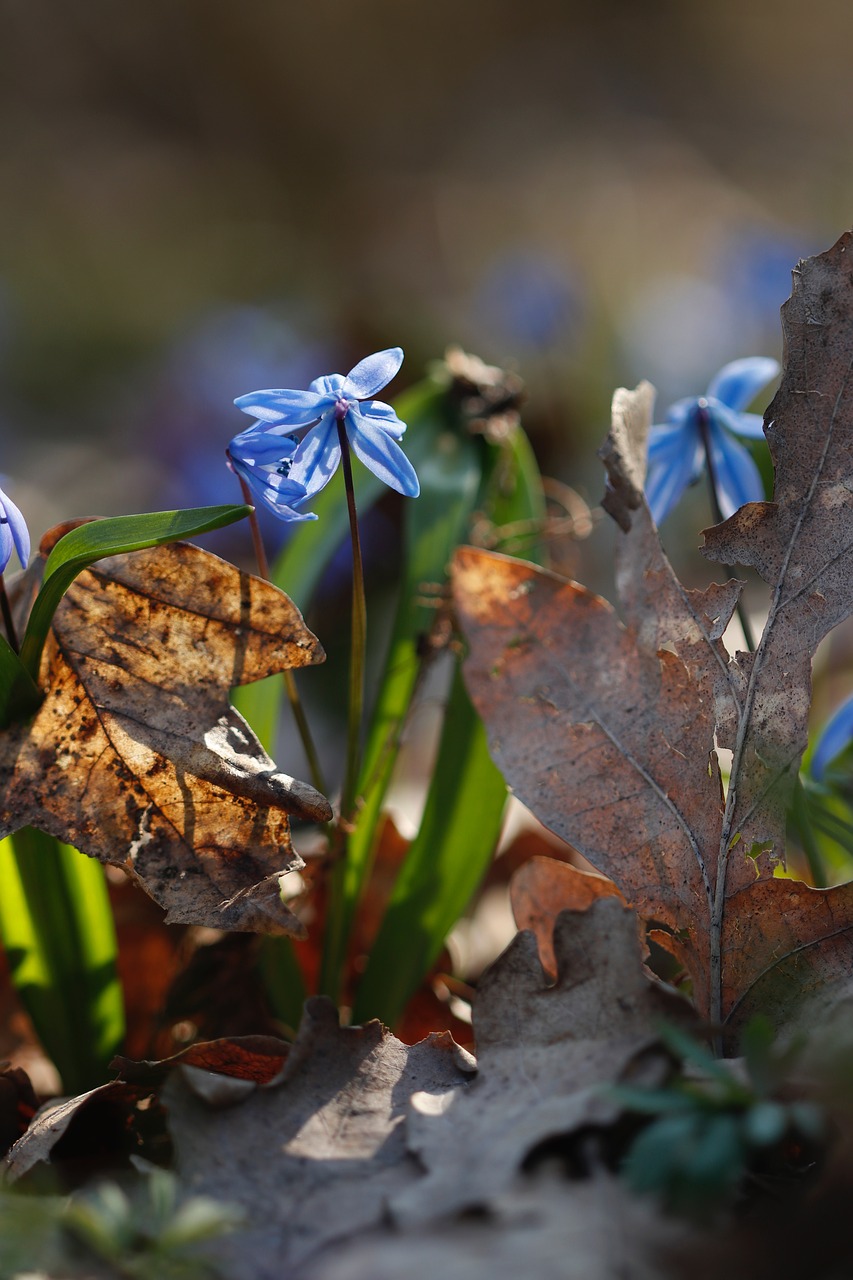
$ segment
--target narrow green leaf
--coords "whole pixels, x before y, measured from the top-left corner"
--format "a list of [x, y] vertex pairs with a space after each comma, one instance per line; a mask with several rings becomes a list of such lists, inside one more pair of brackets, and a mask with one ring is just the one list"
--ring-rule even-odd
[[0, 728], [5, 728], [15, 720], [24, 718], [36, 710], [42, 699], [42, 694], [18, 655], [9, 644], [5, 637], [0, 634]]
[[548, 563], [545, 536], [546, 508], [541, 476], [530, 441], [522, 428], [518, 427], [504, 444], [489, 446], [490, 460], [480, 504], [494, 531], [490, 548], [542, 565]]
[[73, 529], [57, 542], [47, 559], [41, 588], [32, 609], [21, 648], [21, 660], [35, 682], [38, 678], [41, 654], [54, 613], [63, 595], [78, 574], [98, 559], [157, 546], [217, 529], [246, 516], [251, 507], [229, 505], [126, 516], [88, 522]]
[[[458, 670], [445, 715], [445, 724], [421, 827], [408, 853], [356, 997], [355, 1018], [378, 1016], [393, 1024], [439, 953], [449, 930], [465, 910], [493, 856], [501, 828], [507, 790], [488, 753], [486, 737], [466, 695]], [[525, 537], [527, 557], [545, 558], [543, 531], [545, 510], [541, 479], [529, 441], [520, 428], [504, 444], [488, 446], [487, 464], [476, 506], [492, 524], [498, 544], [503, 537]], [[459, 530], [455, 541], [464, 541], [465, 531]]]
[[13, 981], [46, 1051], [58, 1067], [66, 1092], [79, 1093], [108, 1079], [110, 1058], [119, 1050], [124, 1033], [123, 997], [116, 970], [116, 938], [102, 865], [52, 837], [29, 826], [0, 842], [0, 930]]
[[357, 1023], [375, 1015], [392, 1026], [439, 954], [447, 934], [465, 910], [491, 862], [500, 833], [507, 790], [502, 777], [489, 756], [484, 729], [467, 696], [458, 668], [447, 708], [436, 768], [432, 778], [422, 822], [396, 883], [356, 997], [353, 1018]]
[[[332, 482], [311, 504], [319, 520], [298, 524], [273, 566], [270, 577], [303, 611], [307, 609], [324, 571], [349, 530], [344, 484]], [[276, 1016], [288, 1025], [297, 1026], [306, 992], [290, 940], [283, 938], [265, 938], [261, 946], [261, 964], [267, 990]], [[395, 410], [408, 427], [405, 439], [406, 451], [419, 473], [429, 458], [435, 435], [427, 426], [440, 413], [445, 391], [429, 378], [395, 400]], [[274, 754], [274, 739], [284, 695], [283, 682], [279, 676], [231, 691], [233, 704], [244, 715], [267, 750]], [[368, 470], [358, 466], [355, 470], [356, 495], [359, 515], [363, 516], [385, 492], [386, 486]]]
[[450, 434], [440, 416], [421, 423], [422, 437], [431, 437], [432, 451], [420, 468], [421, 494], [417, 501], [407, 504], [405, 512], [403, 578], [396, 617], [384, 669], [385, 673], [373, 714], [364, 757], [359, 793], [362, 799], [357, 825], [349, 840], [343, 886], [344, 903], [338, 939], [328, 938], [328, 968], [336, 972], [343, 946], [372, 865], [383, 802], [396, 760], [400, 734], [423, 666], [418, 641], [430, 633], [441, 596], [426, 597], [430, 583], [440, 590], [445, 581], [447, 564], [455, 547], [465, 537], [480, 483], [481, 461], [477, 442], [470, 437]]
[[307, 993], [302, 975], [291, 940], [285, 937], [268, 936], [262, 939], [259, 955], [259, 966], [273, 1014], [287, 1028], [295, 1032], [299, 1026]]

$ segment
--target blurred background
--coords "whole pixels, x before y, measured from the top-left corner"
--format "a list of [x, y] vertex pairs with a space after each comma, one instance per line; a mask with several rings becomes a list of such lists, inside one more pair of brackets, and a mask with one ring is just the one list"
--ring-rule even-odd
[[[713, 0], [698, 6], [671, 0], [475, 0], [419, 6], [387, 0], [318, 0], [300, 5], [261, 0], [2, 0], [0, 103], [0, 469], [37, 535], [60, 517], [232, 500], [237, 487], [223, 465], [223, 446], [246, 422], [232, 398], [262, 386], [300, 386], [386, 345], [403, 345], [407, 360], [392, 392], [417, 379], [450, 342], [517, 369], [529, 388], [526, 421], [545, 470], [597, 503], [602, 483], [594, 452], [607, 428], [612, 387], [648, 377], [658, 386], [661, 411], [675, 396], [701, 391], [722, 362], [743, 354], [781, 355], [778, 315], [797, 258], [830, 246], [850, 221], [853, 195], [848, 116], [853, 9], [839, 0], [816, 0], [806, 15], [794, 0]], [[682, 527], [707, 524], [705, 508]]]

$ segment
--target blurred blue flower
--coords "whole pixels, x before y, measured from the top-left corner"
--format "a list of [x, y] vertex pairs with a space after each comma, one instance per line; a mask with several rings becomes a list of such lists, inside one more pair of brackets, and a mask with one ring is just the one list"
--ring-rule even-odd
[[13, 549], [17, 551], [22, 567], [26, 568], [30, 553], [30, 537], [25, 520], [21, 512], [1, 488], [0, 491], [0, 574], [6, 571]]
[[749, 452], [735, 440], [733, 433], [751, 439], [763, 439], [762, 416], [743, 412], [760, 390], [777, 375], [780, 366], [773, 358], [751, 357], [734, 361], [724, 366], [712, 380], [704, 397], [680, 399], [668, 409], [665, 424], [653, 426], [649, 435], [646, 497], [656, 523], [660, 524], [673, 509], [687, 487], [700, 477], [706, 461], [705, 441], [707, 437], [719, 507], [725, 519], [746, 502], [762, 500], [764, 495], [760, 474]]
[[829, 765], [853, 743], [853, 697], [849, 697], [835, 712], [824, 727], [818, 737], [810, 760], [809, 772], [816, 782], [824, 782]]
[[547, 350], [559, 342], [565, 344], [578, 328], [582, 312], [581, 296], [577, 284], [560, 262], [545, 255], [518, 249], [506, 254], [492, 263], [475, 294], [475, 308], [483, 325], [514, 345], [541, 351]]
[[307, 519], [305, 514], [287, 514], [324, 488], [339, 465], [341, 453], [337, 424], [343, 424], [350, 447], [363, 464], [389, 486], [409, 497], [418, 496], [419, 485], [416, 473], [397, 442], [407, 428], [389, 405], [371, 398], [391, 380], [402, 365], [403, 351], [394, 347], [363, 359], [347, 375], [333, 374], [314, 380], [307, 391], [287, 389], [258, 391], [239, 397], [234, 404], [257, 420], [251, 428], [234, 438], [228, 450], [229, 457], [271, 510], [284, 519]]

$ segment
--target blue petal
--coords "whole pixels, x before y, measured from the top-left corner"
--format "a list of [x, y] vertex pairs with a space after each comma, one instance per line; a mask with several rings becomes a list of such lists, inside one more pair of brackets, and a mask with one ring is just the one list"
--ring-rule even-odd
[[298, 441], [294, 436], [279, 434], [274, 430], [256, 426], [240, 433], [232, 439], [227, 450], [230, 456], [248, 464], [263, 466], [274, 466], [292, 457], [298, 447]]
[[677, 453], [686, 448], [692, 447], [697, 437], [694, 432], [679, 425], [660, 425], [651, 428], [648, 439], [648, 456], [649, 464], [659, 461], [667, 461]]
[[349, 371], [343, 389], [346, 396], [362, 400], [371, 398], [396, 375], [404, 359], [404, 352], [398, 347], [379, 352], [365, 358]]
[[763, 419], [762, 415], [737, 412], [730, 409], [719, 401], [709, 401], [709, 411], [719, 424], [734, 433], [750, 439], [766, 440], [763, 428]]
[[281, 424], [292, 427], [306, 426], [318, 419], [328, 405], [328, 397], [308, 391], [281, 389], [271, 389], [252, 392], [237, 398], [234, 402], [238, 408], [262, 421], [273, 424]]
[[276, 473], [256, 469], [243, 463], [238, 458], [230, 457], [230, 464], [233, 470], [244, 479], [265, 506], [278, 518], [285, 521], [300, 521], [317, 519], [316, 513], [302, 512], [295, 509], [295, 504], [305, 501], [307, 496], [304, 486]]
[[375, 425], [379, 426], [390, 434], [399, 439], [406, 431], [406, 424], [399, 419], [392, 407], [378, 400], [370, 400], [360, 404], [359, 409], [360, 416], [375, 420]]
[[13, 549], [13, 542], [9, 524], [4, 518], [0, 523], [0, 574], [4, 573], [11, 557]]
[[419, 495], [419, 483], [414, 469], [405, 454], [392, 437], [383, 427], [373, 424], [352, 408], [345, 417], [348, 440], [353, 451], [363, 464], [389, 486], [406, 496], [415, 497]]
[[[698, 397], [688, 397], [673, 403], [666, 411], [666, 426], [683, 427], [695, 417], [699, 402]], [[653, 432], [658, 428], [652, 427]]]
[[332, 398], [337, 399], [338, 392], [342, 389], [346, 380], [343, 374], [332, 374], [330, 375], [325, 375], [312, 381], [309, 387], [310, 391], [320, 394], [327, 398]]
[[757, 466], [748, 451], [727, 433], [712, 419], [710, 426], [710, 451], [714, 467], [718, 502], [723, 515], [726, 519], [746, 503], [764, 501], [763, 484]]
[[738, 411], [746, 409], [758, 393], [778, 374], [780, 366], [775, 359], [764, 357], [748, 357], [731, 362], [722, 368], [711, 381], [707, 392], [708, 398], [715, 398], [731, 409]]
[[657, 441], [657, 451], [655, 457], [651, 458], [645, 488], [647, 501], [655, 523], [660, 525], [676, 505], [685, 490], [693, 481], [701, 470], [703, 450], [701, 442], [696, 434], [681, 427], [670, 430], [667, 441]]
[[333, 410], [326, 413], [319, 423], [306, 434], [293, 457], [289, 478], [304, 485], [309, 498], [323, 489], [332, 477], [340, 462], [340, 445], [336, 418]]
[[[26, 569], [30, 554], [30, 537], [26, 522], [20, 510], [4, 492], [0, 489], [0, 505], [5, 517], [0, 525], [0, 559], [2, 563], [1, 573], [6, 568], [11, 554], [12, 542], [22, 565]], [[1, 536], [6, 533], [5, 541]], [[8, 541], [8, 550], [5, 548]]]
[[828, 721], [818, 738], [810, 762], [809, 769], [812, 776], [816, 781], [823, 781], [827, 768], [838, 755], [848, 747], [853, 739], [853, 698], [848, 698]]

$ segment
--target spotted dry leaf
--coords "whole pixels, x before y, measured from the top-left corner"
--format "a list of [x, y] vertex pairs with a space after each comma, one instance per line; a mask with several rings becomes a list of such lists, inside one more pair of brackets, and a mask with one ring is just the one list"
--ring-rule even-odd
[[0, 734], [0, 836], [32, 824], [100, 860], [126, 868], [167, 912], [167, 920], [221, 928], [302, 934], [302, 926], [281, 900], [279, 876], [303, 864], [291, 845], [290, 816], [325, 821], [332, 815], [327, 801], [311, 787], [280, 772], [228, 699], [231, 688], [289, 668], [323, 661], [323, 650], [290, 600], [275, 587], [192, 545], [179, 544], [103, 560], [76, 578], [56, 612], [40, 675], [46, 697], [32, 720]]
[[[754, 565], [773, 589], [770, 614], [756, 653], [729, 656], [721, 639], [741, 589], [735, 581], [691, 593], [678, 581], [662, 549], [642, 493], [652, 389], [616, 393], [612, 429], [602, 452], [609, 479], [605, 505], [618, 524], [617, 579], [623, 615], [582, 587], [518, 561], [464, 548], [457, 556], [454, 573], [456, 607], [470, 650], [465, 678], [487, 727], [492, 751], [512, 788], [538, 817], [610, 877], [690, 971], [700, 1012], [725, 1024], [731, 1036], [757, 1008], [782, 1023], [819, 993], [828, 999], [853, 980], [853, 885], [822, 891], [773, 875], [784, 856], [785, 813], [807, 736], [811, 659], [821, 638], [853, 610], [853, 369], [853, 239], [846, 234], [830, 252], [800, 264], [783, 315], [786, 356], [782, 385], [766, 416], [776, 475], [774, 502], [749, 505], [706, 535], [705, 553], [719, 561]], [[730, 782], [723, 792], [716, 744], [733, 750]]]

